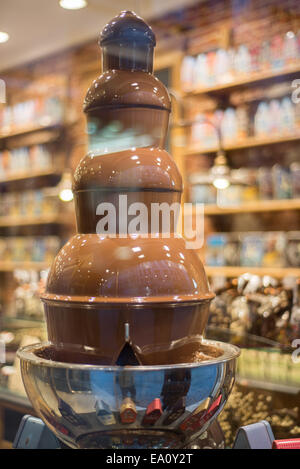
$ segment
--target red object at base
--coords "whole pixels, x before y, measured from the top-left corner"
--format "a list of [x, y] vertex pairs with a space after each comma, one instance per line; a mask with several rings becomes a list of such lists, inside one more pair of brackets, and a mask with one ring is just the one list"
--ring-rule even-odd
[[298, 439], [292, 439], [278, 440], [274, 440], [273, 442], [272, 449], [300, 449], [300, 438], [296, 438]]
[[163, 412], [162, 410], [162, 406], [161, 402], [159, 398], [155, 398], [148, 406], [146, 410], [146, 412], [142, 422], [143, 425], [154, 425], [155, 422], [159, 419]]

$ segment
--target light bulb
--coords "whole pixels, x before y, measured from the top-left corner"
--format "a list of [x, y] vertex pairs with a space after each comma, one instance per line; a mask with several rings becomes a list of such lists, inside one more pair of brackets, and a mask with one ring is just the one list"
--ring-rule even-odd
[[60, 2], [59, 3], [62, 8], [70, 10], [76, 10], [81, 9], [87, 6], [87, 1], [85, 0], [60, 0]]
[[58, 185], [58, 196], [62, 202], [69, 202], [73, 200], [72, 184], [72, 180], [71, 175], [69, 171], [66, 171], [63, 175], [61, 180], [59, 184]]
[[225, 189], [229, 187], [230, 183], [228, 179], [224, 177], [214, 178], [213, 183], [214, 187], [221, 190]]
[[213, 167], [211, 169], [210, 173], [212, 180], [212, 184], [218, 189], [222, 190], [228, 188], [230, 184], [230, 169], [227, 163], [226, 157], [225, 157], [224, 153], [220, 151], [215, 159]]
[[64, 189], [60, 191], [59, 196], [60, 200], [62, 200], [64, 202], [68, 202], [73, 200], [73, 193], [71, 189]]
[[289, 38], [287, 39], [291, 39], [295, 38], [295, 33], [292, 31], [288, 31], [286, 34], [286, 36]]
[[9, 34], [5, 32], [1, 31], [0, 32], [0, 43], [4, 43], [8, 41], [9, 39]]

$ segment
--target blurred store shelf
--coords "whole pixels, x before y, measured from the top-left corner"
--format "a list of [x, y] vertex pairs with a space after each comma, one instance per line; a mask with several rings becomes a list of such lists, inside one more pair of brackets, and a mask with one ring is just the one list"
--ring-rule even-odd
[[43, 130], [54, 130], [54, 131], [60, 128], [61, 129], [64, 125], [63, 123], [59, 122], [53, 122], [44, 125], [40, 124], [30, 124], [26, 126], [18, 127], [12, 130], [2, 131], [0, 129], [0, 140], [11, 138], [21, 135], [29, 133], [36, 132]]
[[[230, 143], [224, 143], [223, 147], [225, 151], [230, 151], [255, 147], [271, 145], [282, 143], [295, 142], [300, 140], [300, 133], [295, 134], [283, 136], [273, 137], [272, 138], [268, 137], [262, 138], [254, 137], [248, 137], [242, 140]], [[184, 153], [187, 155], [192, 155], [212, 153], [216, 153], [218, 150], [218, 148], [213, 146], [211, 147], [191, 146], [186, 149]]]
[[300, 210], [300, 199], [285, 199], [283, 200], [260, 200], [249, 202], [234, 206], [230, 206], [210, 205], [205, 205], [204, 210], [205, 215], [217, 215], [236, 214], [249, 213], [262, 212], [277, 211], [296, 210]]
[[266, 275], [277, 278], [294, 277], [300, 277], [300, 268], [262, 267], [233, 266], [205, 266], [205, 269], [208, 276], [216, 276], [233, 277], [237, 277], [246, 273], [262, 276]]
[[232, 89], [259, 83], [274, 78], [283, 77], [291, 75], [300, 73], [300, 65], [297, 65], [289, 67], [283, 68], [279, 70], [272, 70], [262, 71], [245, 75], [233, 80], [226, 83], [220, 83], [213, 86], [207, 87], [198, 87], [185, 92], [185, 96], [192, 96], [199, 95], [207, 93], [222, 92], [229, 91]]
[[48, 269], [50, 267], [50, 263], [44, 262], [0, 262], [0, 272], [11, 272], [18, 269], [21, 270], [38, 270], [36, 271]]
[[58, 168], [49, 168], [42, 170], [20, 171], [13, 173], [12, 172], [3, 177], [0, 178], [0, 184], [2, 184], [10, 182], [14, 182], [19, 180], [23, 180], [36, 178], [54, 175], [57, 175], [62, 174], [63, 170]]
[[73, 222], [73, 218], [72, 218], [67, 214], [47, 214], [49, 215], [31, 216], [14, 216], [0, 217], [0, 227], [24, 226], [40, 225], [49, 224], [68, 224]]

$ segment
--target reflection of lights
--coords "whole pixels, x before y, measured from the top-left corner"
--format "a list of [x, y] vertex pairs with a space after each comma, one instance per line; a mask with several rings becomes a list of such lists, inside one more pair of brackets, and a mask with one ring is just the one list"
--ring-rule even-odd
[[136, 246], [138, 247], [134, 247], [133, 246], [132, 251], [137, 252], [141, 251], [141, 247], [140, 247]]
[[4, 43], [8, 41], [9, 40], [9, 36], [8, 33], [4, 32], [0, 32], [0, 43]]
[[230, 184], [229, 180], [225, 178], [217, 178], [213, 180], [213, 185], [218, 189], [222, 190], [228, 188]]
[[97, 124], [93, 122], [89, 122], [87, 128], [87, 133], [90, 134], [95, 134], [97, 130]]
[[71, 189], [63, 189], [59, 194], [59, 198], [64, 202], [69, 202], [73, 200], [73, 193]]
[[230, 183], [230, 169], [228, 165], [227, 160], [223, 152], [220, 151], [215, 159], [213, 167], [211, 169], [212, 184], [218, 189], [223, 190], [229, 187]]
[[81, 9], [87, 6], [87, 1], [85, 0], [60, 0], [59, 3], [62, 8], [67, 9], [74, 10]]
[[63, 175], [61, 180], [58, 186], [58, 195], [60, 199], [64, 202], [69, 202], [74, 199], [73, 198], [72, 185], [72, 180], [70, 172], [66, 171]]
[[295, 33], [292, 31], [288, 31], [286, 34], [286, 35], [289, 39], [293, 39], [295, 37]]

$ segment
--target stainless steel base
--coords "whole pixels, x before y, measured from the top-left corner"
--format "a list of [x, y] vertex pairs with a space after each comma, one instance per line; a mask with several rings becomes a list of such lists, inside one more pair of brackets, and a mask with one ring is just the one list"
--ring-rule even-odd
[[240, 350], [232, 345], [214, 341], [203, 341], [207, 344], [220, 347], [223, 351], [223, 355], [215, 359], [199, 363], [161, 366], [113, 367], [63, 363], [37, 357], [36, 353], [48, 344], [39, 344], [26, 347], [18, 351], [25, 388], [34, 408], [42, 419], [58, 438], [68, 445], [75, 448], [175, 448], [190, 447], [207, 429], [220, 412], [227, 400], [233, 386], [235, 374], [235, 363]]

